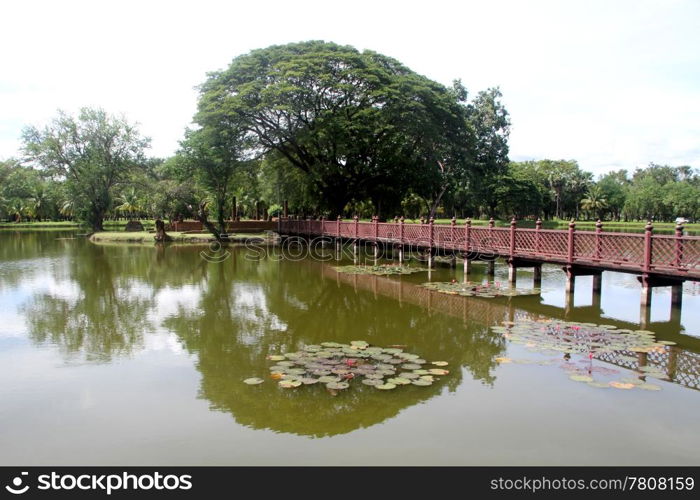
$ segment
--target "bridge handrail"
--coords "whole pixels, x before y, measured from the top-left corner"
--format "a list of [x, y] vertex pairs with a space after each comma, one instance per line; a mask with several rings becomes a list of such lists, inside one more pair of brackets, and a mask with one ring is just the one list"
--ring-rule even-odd
[[361, 239], [368, 241], [379, 241], [454, 251], [482, 251], [513, 259], [518, 258], [539, 260], [573, 265], [577, 264], [638, 272], [680, 276], [700, 280], [700, 237], [683, 235], [681, 226], [677, 226], [675, 235], [654, 235], [650, 222], [643, 233], [627, 233], [603, 231], [600, 221], [595, 230], [576, 230], [574, 221], [570, 223], [569, 229], [542, 229], [539, 220], [536, 228], [518, 228], [515, 220], [511, 221], [511, 227], [494, 227], [493, 220], [486, 226], [457, 225], [454, 219], [451, 224], [388, 222], [379, 222], [376, 217], [370, 222], [334, 220], [290, 219], [281, 218], [279, 223], [280, 231], [295, 234]]

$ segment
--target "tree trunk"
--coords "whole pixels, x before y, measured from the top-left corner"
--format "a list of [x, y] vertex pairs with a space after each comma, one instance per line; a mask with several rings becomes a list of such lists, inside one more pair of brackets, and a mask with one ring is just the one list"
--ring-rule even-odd
[[434, 218], [438, 207], [442, 198], [442, 197], [446, 191], [448, 186], [447, 185], [443, 185], [441, 190], [435, 200], [431, 206], [428, 218]]
[[155, 241], [159, 243], [172, 241], [172, 238], [166, 233], [165, 229], [165, 225], [162, 220], [158, 219], [155, 223], [156, 230], [156, 234], [154, 237]]
[[193, 213], [194, 217], [202, 223], [204, 227], [208, 230], [213, 234], [217, 241], [221, 242], [222, 240], [221, 235], [217, 228], [209, 221], [206, 212], [206, 202], [202, 201], [199, 206], [197, 211]]

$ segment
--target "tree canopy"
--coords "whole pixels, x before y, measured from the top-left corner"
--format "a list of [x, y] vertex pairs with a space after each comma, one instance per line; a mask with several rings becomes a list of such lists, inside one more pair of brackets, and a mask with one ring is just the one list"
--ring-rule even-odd
[[64, 179], [74, 202], [74, 209], [82, 219], [89, 223], [93, 230], [101, 230], [103, 219], [112, 206], [115, 187], [126, 180], [130, 170], [144, 160], [144, 151], [150, 140], [142, 137], [135, 126], [100, 109], [83, 108], [76, 118], [60, 111], [55, 119], [41, 131], [35, 127], [26, 128], [23, 135], [24, 151], [27, 159], [46, 169], [49, 174]]
[[226, 70], [212, 73], [202, 86], [196, 121], [200, 126], [219, 130], [240, 129], [251, 140], [252, 148], [260, 156], [274, 151], [291, 166], [305, 173], [317, 191], [321, 207], [340, 214], [348, 202], [370, 199], [378, 209], [397, 209], [406, 190], [418, 184], [440, 183], [440, 163], [465, 162], [469, 154], [472, 134], [467, 121], [467, 110], [455, 92], [412, 71], [393, 59], [371, 51], [360, 52], [352, 47], [317, 41], [310, 41], [256, 50], [236, 58]]

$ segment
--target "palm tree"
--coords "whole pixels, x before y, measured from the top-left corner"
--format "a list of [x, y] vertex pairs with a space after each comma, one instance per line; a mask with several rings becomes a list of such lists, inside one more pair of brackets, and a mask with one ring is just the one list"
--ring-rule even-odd
[[23, 216], [27, 214], [27, 207], [22, 199], [16, 198], [11, 200], [7, 208], [9, 216], [10, 214], [15, 222], [21, 222]]
[[39, 186], [34, 188], [31, 195], [29, 200], [31, 204], [31, 209], [33, 214], [35, 218], [40, 219], [45, 218], [46, 213], [45, 213], [49, 206], [50, 202], [49, 197], [45, 190], [43, 186]]
[[139, 199], [137, 194], [135, 188], [132, 187], [122, 195], [119, 199], [121, 201], [121, 205], [117, 206], [116, 210], [120, 212], [125, 213], [131, 218], [136, 214], [142, 210], [142, 206]]
[[63, 216], [72, 219], [74, 215], [74, 203], [72, 199], [68, 199], [62, 202], [60, 209], [59, 207], [59, 213]]
[[586, 197], [581, 200], [581, 208], [588, 212], [592, 212], [600, 218], [602, 218], [602, 212], [608, 205], [601, 188], [597, 185], [593, 185], [587, 190]]

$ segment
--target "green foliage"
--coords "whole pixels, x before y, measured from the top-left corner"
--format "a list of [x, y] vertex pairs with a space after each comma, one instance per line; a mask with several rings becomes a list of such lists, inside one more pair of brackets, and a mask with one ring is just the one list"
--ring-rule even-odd
[[104, 217], [112, 207], [115, 186], [127, 181], [129, 172], [143, 159], [143, 152], [150, 140], [141, 137], [135, 126], [129, 124], [123, 119], [112, 116], [100, 109], [83, 108], [76, 118], [61, 111], [42, 131], [32, 126], [27, 128], [23, 132], [24, 152], [28, 160], [45, 169], [48, 174], [66, 181], [68, 193], [73, 203], [72, 211], [79, 218], [90, 225], [93, 230], [101, 230]]
[[275, 152], [287, 161], [286, 166], [299, 169], [315, 187], [318, 207], [339, 214], [348, 202], [371, 199], [377, 210], [397, 208], [407, 188], [420, 180], [424, 185], [441, 182], [437, 159], [450, 165], [462, 157], [468, 134], [464, 109], [454, 92], [411, 71], [395, 60], [371, 51], [359, 52], [351, 47], [315, 41], [263, 48], [236, 58], [226, 71], [212, 73], [202, 86], [198, 112], [195, 119], [201, 126], [223, 131], [233, 128], [243, 130], [255, 148], [264, 153]]

